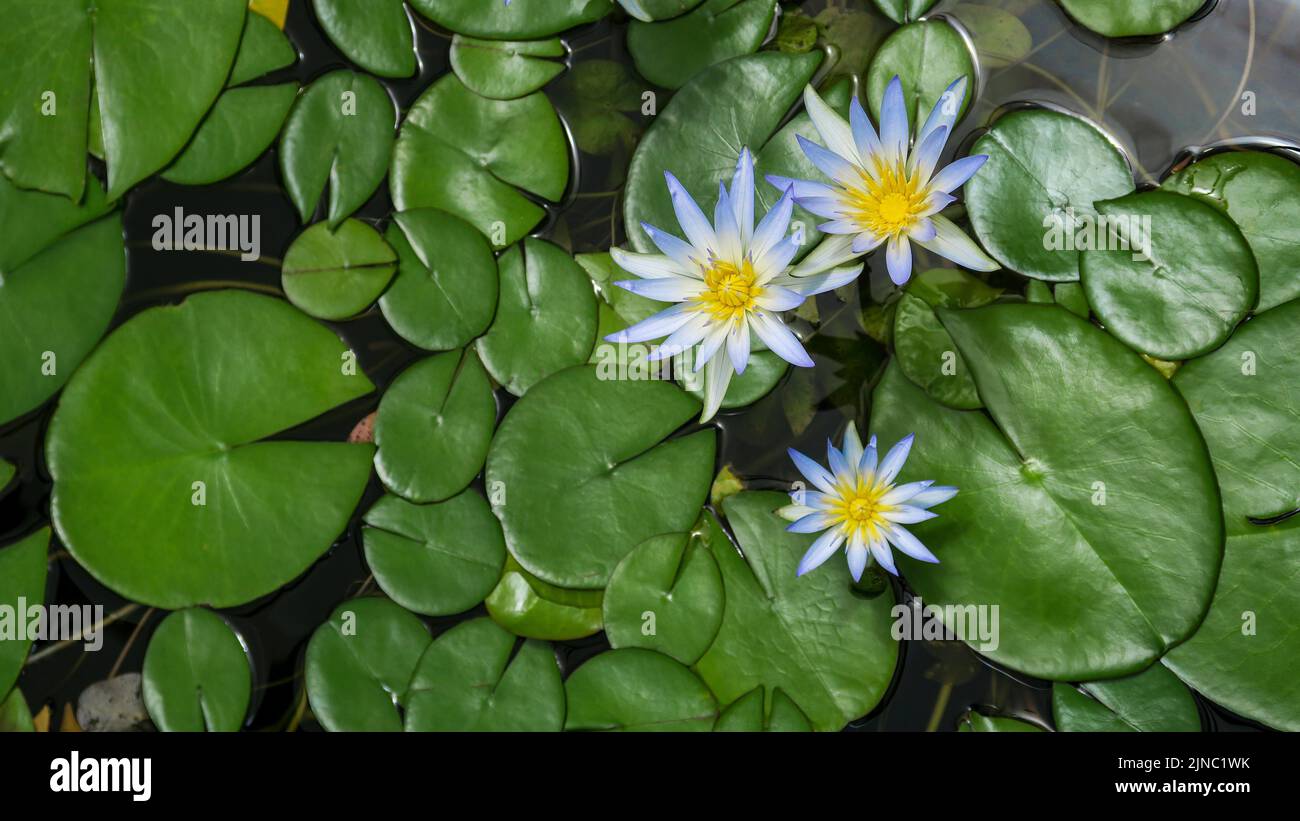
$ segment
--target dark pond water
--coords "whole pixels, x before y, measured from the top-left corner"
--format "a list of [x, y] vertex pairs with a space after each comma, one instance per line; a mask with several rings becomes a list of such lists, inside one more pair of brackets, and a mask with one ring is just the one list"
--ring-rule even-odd
[[[1300, 0], [1221, 0], [1209, 3], [1202, 17], [1169, 36], [1140, 42], [1108, 43], [1076, 26], [1049, 0], [986, 0], [963, 4], [944, 1], [934, 11], [974, 20], [970, 7], [995, 6], [1015, 14], [1032, 39], [1031, 53], [1008, 65], [999, 34], [967, 26], [981, 58], [980, 94], [952, 144], [968, 140], [1002, 108], [1027, 102], [1063, 105], [1102, 124], [1123, 144], [1141, 181], [1155, 183], [1182, 159], [1222, 144], [1246, 140], [1289, 141], [1300, 132]], [[273, 149], [243, 174], [218, 185], [189, 189], [154, 179], [127, 196], [128, 283], [116, 324], [152, 305], [174, 302], [195, 291], [237, 285], [279, 295], [279, 259], [303, 226], [282, 190]], [[870, 388], [887, 354], [862, 331], [857, 312], [887, 288], [883, 271], [874, 270], [847, 302], [829, 293], [818, 302], [822, 323], [808, 345], [818, 363], [811, 378], [788, 377], [773, 393], [741, 413], [722, 415], [719, 467], [727, 464], [757, 487], [782, 487], [795, 477], [783, 451], [788, 445], [813, 450], [851, 418], [866, 420]], [[248, 643], [257, 681], [248, 727], [279, 730], [289, 722], [304, 698], [301, 673], [305, 641], [340, 601], [373, 587], [359, 549], [359, 516], [383, 491], [374, 478], [347, 533], [309, 572], [271, 597], [225, 613]], [[851, 730], [950, 730], [970, 707], [1050, 723], [1050, 689], [1046, 683], [996, 669], [957, 642], [907, 642], [891, 693], [873, 713], [852, 724]], [[39, 645], [19, 683], [34, 712], [48, 704], [58, 713], [88, 685], [117, 672], [140, 670], [149, 637], [163, 615], [134, 606], [97, 583], [64, 552], [55, 538], [47, 601], [102, 605], [112, 619], [99, 652]], [[602, 250], [623, 240], [620, 185], [630, 153], [620, 148], [605, 157], [582, 154], [564, 202], [551, 206], [537, 233], [577, 252]], [[180, 206], [188, 212], [261, 214], [263, 259], [252, 264], [218, 253], [158, 253], [150, 248], [151, 218]], [[40, 448], [52, 403], [0, 430], [0, 455], [19, 466], [21, 486], [0, 500], [0, 544], [47, 523], [50, 483]], [[376, 309], [358, 319], [335, 325], [381, 390], [421, 354], [393, 335]], [[302, 56], [298, 65], [266, 79], [306, 81], [346, 64], [318, 29], [307, 2], [293, 0], [286, 29]], [[448, 68], [449, 35], [418, 23], [419, 77], [384, 83], [402, 110]], [[628, 66], [622, 23], [603, 22], [567, 36], [573, 62], [612, 60]], [[341, 439], [378, 404], [376, 394], [282, 435], [286, 438]], [[828, 23], [870, 6], [868, 0], [810, 0], [793, 6]], [[608, 645], [601, 635], [556, 646], [566, 671]], [[848, 70], [877, 31], [882, 38], [890, 24], [878, 16], [849, 40]], [[1201, 700], [1206, 729], [1251, 729], [1251, 724]], [[385, 185], [357, 216], [379, 225], [392, 206]], [[435, 631], [483, 612], [482, 607], [461, 616], [428, 620]], [[650, 117], [627, 115], [634, 133], [649, 125]], [[573, 111], [563, 95], [551, 94], [565, 118]], [[1243, 110], [1243, 99], [1254, 101], [1253, 114]], [[899, 586], [883, 595], [908, 595]], [[671, 96], [659, 89], [660, 108]], [[920, 259], [918, 271], [936, 261]], [[309, 717], [302, 729], [317, 729]]]

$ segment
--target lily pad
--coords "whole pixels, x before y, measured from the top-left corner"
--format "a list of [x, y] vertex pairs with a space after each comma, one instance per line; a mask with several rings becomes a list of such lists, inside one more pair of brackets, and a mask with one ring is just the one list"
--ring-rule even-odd
[[418, 505], [394, 495], [385, 495], [365, 514], [362, 535], [367, 564], [381, 589], [398, 604], [411, 611], [435, 617], [463, 612], [483, 601], [496, 585], [505, 561], [506, 551], [500, 527], [485, 499], [471, 488], [444, 502], [430, 505]]
[[30, 710], [20, 689], [15, 686], [2, 701], [0, 699], [0, 733], [23, 732], [34, 732], [35, 730]]
[[1058, 731], [1077, 732], [1198, 732], [1201, 728], [1199, 712], [1193, 695], [1172, 672], [1159, 663], [1135, 675], [1117, 679], [1084, 683], [1078, 688], [1059, 682], [1054, 685], [1052, 699], [1055, 722]]
[[1108, 331], [1138, 351], [1165, 360], [1182, 360], [1200, 355], [1221, 344], [1258, 301], [1258, 276], [1255, 260], [1246, 239], [1224, 212], [1190, 197], [1164, 191], [1149, 191], [1095, 204], [1098, 211], [1110, 221], [1121, 241], [1108, 243], [1113, 250], [1087, 250], [1081, 254], [1082, 282], [1088, 301]]
[[[47, 571], [47, 554], [50, 532], [48, 526], [0, 550], [0, 603], [15, 616], [9, 620], [8, 630], [15, 630], [15, 619], [27, 615], [25, 609], [20, 612], [20, 606], [25, 608], [38, 607], [44, 603]], [[26, 661], [31, 645], [31, 639], [0, 633], [0, 692], [9, 692]]]
[[984, 248], [1004, 266], [1032, 278], [1049, 281], [1078, 281], [1080, 253], [1072, 239], [1098, 220], [1094, 202], [1118, 198], [1134, 191], [1133, 175], [1124, 155], [1100, 128], [1081, 118], [1049, 109], [1030, 109], [1012, 112], [998, 119], [974, 145], [970, 153], [989, 155], [989, 159], [965, 185], [964, 195], [971, 224]]
[[515, 635], [528, 638], [559, 641], [574, 640], [592, 635], [602, 630], [602, 592], [566, 590], [547, 584], [526, 571], [512, 556], [507, 555], [501, 578], [485, 601], [486, 609], [493, 620]]
[[1086, 294], [1082, 285], [1076, 282], [1064, 282], [1056, 284], [1053, 290], [1055, 302], [1080, 317], [1086, 319], [1090, 316], [1091, 310]]
[[361, 598], [344, 602], [337, 607], [329, 619], [314, 632], [306, 650], [305, 679], [311, 712], [326, 730], [339, 732], [401, 731], [403, 727], [401, 708], [405, 707], [413, 676], [421, 657], [432, 642], [428, 630], [418, 618], [392, 602], [382, 598]]
[[373, 433], [377, 447], [375, 467], [386, 487], [413, 502], [430, 502], [444, 500], [462, 491], [482, 469], [495, 424], [497, 409], [491, 383], [473, 350], [444, 352], [421, 360], [397, 377], [381, 399]]
[[807, 718], [793, 701], [779, 688], [773, 690], [771, 712], [765, 711], [764, 690], [761, 685], [735, 701], [722, 712], [713, 728], [713, 732], [808, 732], [813, 729]]
[[255, 161], [275, 141], [300, 88], [296, 82], [268, 85], [243, 86], [247, 82], [294, 63], [298, 55], [286, 36], [267, 19], [257, 14], [248, 14], [239, 50], [227, 86], [181, 153], [162, 174], [163, 178], [180, 184], [195, 185], [209, 184], [232, 176]]
[[1213, 354], [1186, 363], [1173, 379], [1196, 418], [1213, 458], [1221, 488], [1228, 540], [1215, 598], [1202, 626], [1186, 643], [1176, 648], [1163, 660], [1184, 682], [1226, 708], [1278, 729], [1300, 730], [1300, 683], [1292, 673], [1292, 661], [1300, 652], [1300, 602], [1292, 581], [1300, 572], [1300, 516], [1271, 524], [1266, 523], [1300, 507], [1300, 430], [1295, 423], [1300, 407], [1300, 353], [1295, 344], [1295, 329], [1300, 321], [1300, 302], [1293, 301], [1250, 320]]
[[483, 362], [495, 380], [516, 396], [522, 396], [542, 379], [567, 367], [587, 362], [594, 346], [597, 323], [596, 298], [587, 274], [564, 250], [544, 240], [528, 238], [521, 245], [510, 249], [499, 258], [499, 300], [494, 319], [486, 334], [475, 343]]
[[709, 689], [690, 669], [666, 655], [642, 648], [626, 648], [602, 653], [589, 660], [571, 674], [565, 684], [568, 707], [565, 730], [577, 731], [709, 732], [717, 717], [717, 704]]
[[459, 217], [436, 209], [418, 209], [395, 214], [387, 233], [388, 243], [396, 250], [399, 262], [398, 275], [380, 301], [380, 307], [390, 326], [408, 342], [429, 350], [447, 350], [462, 347], [484, 332], [492, 321], [498, 301], [498, 265], [485, 237]]
[[506, 41], [486, 40], [456, 35], [453, 39], [450, 54], [451, 65], [456, 74], [469, 89], [485, 97], [501, 100], [515, 99], [537, 91], [565, 70], [566, 66], [562, 60], [568, 53], [564, 43], [558, 38], [536, 41]]
[[1069, 16], [1086, 28], [1105, 37], [1127, 37], [1159, 34], [1172, 30], [1192, 17], [1205, 5], [1204, 0], [1146, 0], [1138, 4], [1131, 0], [1057, 0]]
[[899, 567], [916, 593], [933, 605], [999, 605], [1002, 629], [999, 646], [976, 648], [1001, 664], [1041, 678], [1084, 681], [1129, 674], [1146, 667], [1195, 630], [1215, 586], [1222, 547], [1222, 518], [1211, 504], [1218, 491], [1207, 454], [1186, 405], [1163, 377], [1117, 340], [1086, 321], [1056, 306], [1019, 303], [937, 313], [968, 365], [989, 414], [948, 409], [929, 399], [891, 364], [874, 394], [871, 431], [887, 443], [915, 433], [916, 443], [899, 481], [932, 480], [961, 489], [937, 518], [910, 528], [942, 561], [935, 566], [900, 556]]
[[439, 636], [422, 656], [407, 696], [406, 724], [408, 731], [460, 732], [557, 732], [563, 729], [566, 703], [564, 687], [553, 650], [543, 642], [525, 640], [515, 653], [517, 639], [485, 617], [458, 624]]
[[620, 560], [649, 536], [687, 530], [697, 518], [712, 479], [715, 435], [710, 429], [664, 440], [700, 410], [700, 404], [672, 384], [661, 381], [602, 381], [592, 365], [563, 370], [533, 387], [506, 415], [491, 446], [487, 466], [488, 487], [503, 487], [509, 498], [496, 508], [511, 552], [526, 569], [553, 585], [579, 589], [603, 588]]
[[46, 456], [54, 483], [51, 502], [52, 519], [68, 551], [98, 580], [129, 599], [172, 610], [195, 605], [236, 606], [271, 592], [306, 570], [343, 530], [367, 483], [372, 446], [302, 441], [261, 441], [374, 389], [339, 338], [283, 301], [238, 290], [198, 293], [179, 305], [147, 309], [118, 328], [79, 369], [65, 390], [46, 436]]
[[659, 114], [639, 145], [629, 168], [624, 204], [625, 225], [629, 243], [640, 253], [659, 253], [641, 226], [642, 221], [668, 231], [676, 230], [677, 222], [663, 174], [667, 169], [680, 179], [706, 213], [711, 213], [716, 201], [719, 181], [731, 179], [742, 147], [756, 151], [776, 133], [821, 62], [821, 53], [793, 54], [762, 52], [715, 64], [694, 77]]
[[509, 6], [499, 2], [485, 3], [480, 0], [411, 0], [411, 5], [423, 16], [443, 27], [460, 34], [492, 39], [540, 39], [601, 19], [610, 13], [614, 7], [612, 0], [547, 0], [543, 2], [515, 3]]
[[[474, 225], [499, 248], [518, 241], [541, 221], [546, 211], [523, 192], [556, 202], [564, 195], [569, 176], [569, 149], [565, 133], [552, 105], [543, 93], [534, 93], [515, 100], [492, 100], [474, 93], [453, 74], [446, 75], [426, 90], [408, 111], [393, 152], [390, 179], [392, 198], [399, 211], [433, 206], [457, 215]], [[438, 174], [427, 173], [430, 168], [440, 169]]]
[[0, 35], [0, 53], [6, 54], [6, 80], [0, 93], [0, 171], [20, 187], [38, 189], [80, 200], [86, 184], [92, 78], [103, 113], [100, 119], [108, 169], [108, 197], [115, 201], [137, 183], [167, 165], [180, 152], [222, 90], [234, 60], [245, 22], [246, 0], [213, 0], [200, 6], [144, 0], [102, 0], [91, 5], [75, 0], [55, 2], [15, 3], [6, 8], [5, 25]]
[[334, 229], [324, 222], [310, 226], [294, 240], [285, 255], [282, 266], [282, 288], [291, 302], [309, 315], [328, 320], [343, 320], [359, 314], [376, 300], [391, 280], [397, 267], [397, 254], [374, 228], [356, 219], [347, 219]]
[[247, 652], [239, 637], [218, 614], [203, 608], [190, 608], [170, 614], [158, 627], [150, 641], [143, 664], [143, 698], [150, 717], [158, 728], [165, 732], [235, 732], [243, 725], [251, 698], [252, 674]]
[[1046, 732], [1044, 728], [1030, 722], [1015, 718], [1003, 716], [991, 716], [972, 710], [960, 719], [958, 725], [958, 732]]
[[878, 123], [886, 87], [896, 75], [902, 83], [908, 120], [914, 130], [919, 128], [951, 83], [964, 75], [967, 79], [966, 91], [958, 112], [958, 118], [967, 110], [976, 86], [975, 64], [969, 45], [958, 30], [945, 20], [929, 20], [904, 25], [889, 36], [873, 56], [866, 78], [866, 101], [873, 117]]
[[327, 218], [331, 229], [359, 208], [375, 193], [384, 177], [394, 142], [395, 108], [386, 91], [373, 77], [340, 69], [314, 80], [299, 97], [291, 110], [280, 139], [279, 158], [286, 189], [302, 220], [310, 222], [328, 183], [329, 191]]
[[1275, 154], [1250, 151], [1230, 151], [1211, 155], [1188, 166], [1165, 181], [1162, 188], [1195, 197], [1226, 212], [1237, 225], [1250, 245], [1259, 269], [1259, 311], [1265, 311], [1300, 296], [1300, 165]]
[[961, 269], [929, 269], [911, 278], [899, 300], [891, 304], [893, 323], [892, 339], [900, 367], [908, 378], [942, 404], [959, 409], [975, 409], [983, 406], [968, 368], [955, 344], [934, 313], [935, 308], [970, 308], [990, 304], [1003, 292]]
[[679, 16], [699, 6], [703, 0], [637, 0], [642, 11], [652, 20], [665, 20]]
[[90, 181], [84, 202], [78, 206], [63, 196], [22, 190], [0, 177], [0, 235], [5, 238], [0, 253], [0, 354], [6, 366], [0, 370], [0, 425], [33, 410], [59, 390], [107, 330], [125, 283], [126, 262], [120, 213], [109, 214], [110, 208], [97, 181]]
[[960, 3], [952, 7], [952, 13], [969, 33], [976, 49], [979, 65], [986, 70], [999, 69], [1019, 62], [1029, 56], [1033, 48], [1033, 36], [1023, 22], [1014, 13], [994, 5], [980, 5], [973, 3]]
[[937, 0], [873, 0], [878, 9], [893, 21], [901, 25], [915, 21], [936, 4]]
[[689, 533], [667, 534], [651, 538], [634, 549], [620, 562], [611, 575], [604, 599], [604, 620], [606, 633], [613, 648], [642, 647], [660, 652], [688, 665], [694, 664], [706, 651], [716, 635], [722, 619], [724, 600], [722, 581], [710, 544], [730, 545], [713, 515], [706, 511], [696, 531]]
[[417, 71], [417, 65], [412, 28], [402, 0], [373, 0], [363, 4], [350, 0], [311, 0], [316, 18], [331, 41], [348, 59], [369, 73], [383, 77], [409, 77]]
[[816, 572], [797, 578], [795, 570], [814, 537], [787, 532], [786, 522], [773, 512], [790, 502], [782, 493], [746, 491], [725, 499], [723, 509], [744, 555], [728, 544], [717, 544], [712, 551], [723, 576], [726, 602], [722, 626], [712, 646], [694, 667], [722, 703], [729, 704], [762, 685], [772, 700], [777, 687], [798, 705], [816, 731], [836, 731], [871, 711], [884, 696], [898, 660], [898, 645], [891, 637], [893, 597], [884, 595], [868, 600], [854, 595], [846, 563], [830, 561]]
[[628, 27], [627, 46], [638, 72], [653, 84], [670, 89], [680, 88], [702, 69], [734, 57], [755, 52], [770, 31], [776, 5], [768, 0], [707, 0], [688, 14], [661, 22], [633, 21]]

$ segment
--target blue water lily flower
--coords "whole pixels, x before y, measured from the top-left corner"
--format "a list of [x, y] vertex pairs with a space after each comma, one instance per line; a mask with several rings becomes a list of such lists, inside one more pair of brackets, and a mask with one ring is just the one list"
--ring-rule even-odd
[[841, 263], [868, 253], [884, 243], [889, 276], [898, 286], [909, 280], [912, 268], [911, 241], [966, 268], [987, 272], [999, 268], [962, 230], [939, 213], [956, 199], [950, 194], [968, 180], [987, 160], [987, 155], [968, 156], [938, 170], [937, 163], [951, 133], [966, 86], [965, 76], [952, 83], [938, 101], [912, 143], [901, 80], [895, 76], [885, 91], [881, 109], [880, 134], [876, 132], [856, 96], [851, 101], [849, 123], [839, 116], [809, 85], [804, 92], [805, 107], [825, 146], [798, 136], [799, 142], [809, 160], [831, 180], [830, 184], [771, 176], [766, 179], [782, 191], [793, 185], [798, 205], [829, 220], [818, 228], [829, 235], [823, 252]]
[[792, 523], [786, 530], [797, 533], [821, 533], [803, 557], [796, 572], [800, 576], [819, 566], [846, 545], [848, 565], [855, 582], [860, 579], [870, 556], [891, 574], [898, 576], [890, 545], [916, 560], [933, 563], [940, 561], [905, 526], [937, 517], [928, 509], [957, 495], [957, 487], [935, 486], [932, 481], [920, 481], [899, 485], [894, 483], [913, 446], [914, 435], [907, 436], [892, 447], [882, 460], [877, 459], [876, 439], [873, 435], [865, 449], [852, 422], [844, 436], [843, 451], [827, 442], [829, 470], [793, 448], [788, 451], [798, 470], [817, 490], [803, 490], [792, 493], [793, 504], [779, 509], [778, 514]]
[[829, 269], [815, 250], [799, 267], [786, 271], [800, 246], [800, 239], [789, 235], [794, 193], [789, 189], [755, 226], [753, 157], [747, 148], [741, 151], [730, 189], [721, 183], [712, 223], [672, 173], [664, 173], [675, 213], [686, 240], [643, 222], [642, 227], [662, 254], [638, 254], [611, 248], [612, 260], [639, 279], [616, 282], [621, 287], [650, 299], [677, 304], [605, 339], [619, 343], [634, 343], [667, 337], [649, 356], [656, 360], [693, 351], [694, 371], [704, 370], [704, 406], [701, 422], [714, 417], [733, 375], [745, 371], [753, 345], [758, 341], [793, 365], [811, 367], [813, 362], [794, 333], [784, 324], [780, 313], [798, 308], [807, 297], [848, 284], [860, 274], [862, 265]]

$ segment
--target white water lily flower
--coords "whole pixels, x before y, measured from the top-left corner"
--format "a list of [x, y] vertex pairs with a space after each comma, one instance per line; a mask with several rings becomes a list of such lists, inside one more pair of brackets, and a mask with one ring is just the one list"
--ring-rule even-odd
[[794, 334], [782, 323], [781, 312], [795, 309], [810, 296], [848, 284], [860, 274], [862, 266], [835, 268], [822, 264], [823, 256], [808, 255], [812, 261], [786, 272], [801, 243], [789, 234], [794, 194], [789, 189], [755, 227], [754, 198], [754, 163], [748, 148], [741, 151], [730, 190], [721, 183], [712, 224], [674, 175], [665, 173], [672, 203], [685, 240], [643, 222], [642, 226], [662, 255], [637, 254], [611, 248], [613, 261], [640, 279], [616, 282], [622, 288], [654, 300], [678, 304], [605, 339], [618, 343], [633, 343], [668, 337], [650, 355], [651, 360], [674, 356], [695, 348], [694, 371], [704, 368], [705, 399], [701, 422], [712, 418], [719, 407], [733, 374], [744, 373], [754, 337], [791, 364], [810, 368], [814, 363]]
[[965, 76], [952, 83], [937, 102], [909, 150], [910, 130], [901, 81], [895, 76], [887, 86], [881, 108], [880, 134], [876, 132], [856, 96], [850, 103], [850, 122], [845, 122], [809, 85], [804, 92], [804, 104], [825, 146], [799, 137], [800, 144], [810, 161], [831, 180], [829, 184], [771, 176], [766, 179], [782, 191], [794, 186], [796, 203], [829, 221], [817, 227], [828, 235], [826, 252], [837, 251], [836, 262], [843, 263], [885, 244], [888, 273], [895, 284], [902, 285], [910, 278], [912, 267], [911, 241], [966, 268], [987, 272], [1000, 268], [962, 230], [939, 213], [956, 199], [950, 194], [967, 181], [987, 160], [987, 155], [975, 155], [958, 160], [937, 171], [936, 166], [953, 127], [966, 84]]
[[905, 526], [937, 517], [928, 509], [957, 495], [957, 487], [934, 486], [932, 480], [896, 485], [895, 481], [909, 454], [915, 437], [911, 434], [900, 441], [877, 463], [876, 436], [863, 448], [855, 427], [851, 422], [845, 435], [842, 452], [827, 442], [829, 470], [796, 450], [788, 451], [798, 470], [817, 490], [792, 493], [794, 503], [777, 511], [784, 519], [794, 522], [786, 530], [802, 534], [823, 532], [804, 555], [796, 572], [800, 576], [819, 566], [842, 547], [846, 545], [848, 565], [855, 581], [859, 580], [871, 556], [890, 574], [898, 575], [891, 551], [891, 545], [914, 559], [935, 564], [939, 561]]

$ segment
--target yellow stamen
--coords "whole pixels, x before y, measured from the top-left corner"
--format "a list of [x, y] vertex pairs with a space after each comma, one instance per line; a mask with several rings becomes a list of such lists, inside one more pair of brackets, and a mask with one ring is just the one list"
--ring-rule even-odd
[[751, 261], [747, 258], [739, 267], [729, 262], [714, 259], [704, 270], [704, 278], [707, 289], [697, 297], [699, 310], [708, 311], [716, 321], [727, 321], [742, 319], [746, 312], [756, 307], [756, 302], [764, 290], [755, 283], [756, 276]]
[[844, 189], [849, 205], [847, 217], [879, 236], [895, 236], [912, 227], [919, 219], [929, 192], [920, 188], [919, 179], [911, 178], [901, 163], [890, 166], [878, 160], [875, 167], [877, 179], [864, 171], [860, 173], [863, 187], [848, 187]]
[[851, 539], [855, 532], [860, 531], [863, 541], [869, 541], [879, 537], [881, 527], [888, 522], [884, 514], [894, 510], [896, 506], [881, 503], [883, 498], [892, 488], [892, 484], [869, 483], [860, 477], [854, 485], [844, 485], [838, 488], [838, 497], [834, 500], [831, 514], [835, 517], [836, 523], [844, 528], [846, 537]]

